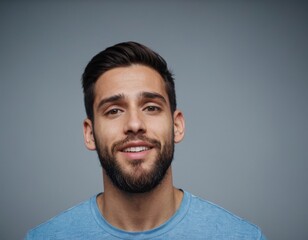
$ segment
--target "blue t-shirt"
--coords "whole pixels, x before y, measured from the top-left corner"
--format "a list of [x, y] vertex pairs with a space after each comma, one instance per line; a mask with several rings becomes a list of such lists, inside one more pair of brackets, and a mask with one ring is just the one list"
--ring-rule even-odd
[[168, 221], [154, 229], [142, 232], [129, 232], [121, 230], [109, 224], [100, 213], [96, 201], [96, 196], [66, 211], [33, 229], [27, 233], [26, 240], [42, 239], [46, 240], [51, 239], [61, 239], [65, 240], [72, 239], [108, 239], [112, 240], [121, 239], [159, 239], [163, 240], [174, 239], [178, 240], [185, 239], [234, 239], [245, 239], [266, 240], [258, 227], [240, 218], [218, 206], [184, 191], [184, 196], [180, 207], [172, 217]]

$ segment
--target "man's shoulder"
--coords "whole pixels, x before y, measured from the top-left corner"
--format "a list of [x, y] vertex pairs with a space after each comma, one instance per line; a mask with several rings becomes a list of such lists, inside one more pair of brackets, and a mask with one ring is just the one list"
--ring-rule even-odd
[[199, 229], [205, 227], [207, 231], [211, 230], [215, 233], [219, 234], [226, 234], [226, 235], [231, 233], [238, 237], [243, 236], [249, 236], [254, 237], [251, 239], [263, 239], [261, 231], [259, 227], [227, 210], [224, 208], [216, 204], [189, 193], [190, 197], [190, 206], [186, 216], [188, 221], [193, 225], [197, 226]]
[[223, 218], [229, 221], [248, 223], [249, 225], [253, 225], [246, 220], [240, 217], [228, 210], [222, 207], [217, 204], [210, 201], [194, 195], [189, 193], [191, 201], [190, 206], [190, 211], [193, 213], [198, 213], [199, 216], [202, 217], [209, 219], [213, 218], [216, 219]]
[[79, 231], [83, 224], [88, 225], [87, 223], [93, 221], [91, 206], [91, 201], [96, 197], [93, 197], [83, 202], [62, 212], [54, 217], [32, 229], [27, 233], [26, 239], [51, 239], [61, 232], [66, 233]]

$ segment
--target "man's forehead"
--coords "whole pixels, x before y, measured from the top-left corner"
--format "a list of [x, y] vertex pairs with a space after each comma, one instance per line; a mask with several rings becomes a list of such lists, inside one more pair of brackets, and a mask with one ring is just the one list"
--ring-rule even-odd
[[164, 81], [160, 74], [155, 70], [149, 67], [141, 65], [133, 65], [125, 67], [118, 67], [107, 71], [99, 77], [95, 85], [95, 97], [102, 98], [114, 95], [121, 94], [128, 95], [132, 94], [136, 95], [141, 93], [139, 92], [157, 92], [157, 93], [165, 96], [167, 95]]

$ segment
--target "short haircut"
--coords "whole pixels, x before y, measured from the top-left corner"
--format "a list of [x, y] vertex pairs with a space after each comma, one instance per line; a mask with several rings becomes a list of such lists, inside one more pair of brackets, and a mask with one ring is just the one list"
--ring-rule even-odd
[[95, 55], [87, 65], [82, 76], [82, 82], [84, 97], [84, 102], [87, 116], [93, 123], [94, 119], [93, 105], [95, 96], [94, 93], [95, 84], [99, 77], [107, 71], [113, 69], [113, 68], [130, 66], [136, 64], [147, 66], [155, 70], [160, 74], [164, 81], [166, 90], [170, 104], [171, 112], [172, 114], [176, 109], [176, 95], [173, 74], [168, 68], [166, 61], [158, 54], [149, 48], [139, 43], [133, 42], [123, 42], [107, 48], [96, 55]]

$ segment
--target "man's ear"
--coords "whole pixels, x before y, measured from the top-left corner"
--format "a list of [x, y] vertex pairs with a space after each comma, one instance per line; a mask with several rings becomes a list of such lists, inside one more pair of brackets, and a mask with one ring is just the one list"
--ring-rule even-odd
[[84, 142], [87, 149], [92, 150], [96, 150], [96, 144], [95, 146], [94, 136], [93, 125], [91, 120], [87, 118], [87, 119], [84, 120], [83, 125]]
[[184, 138], [185, 130], [185, 120], [182, 112], [178, 110], [176, 110], [173, 115], [174, 127], [174, 141], [175, 143], [179, 143]]

